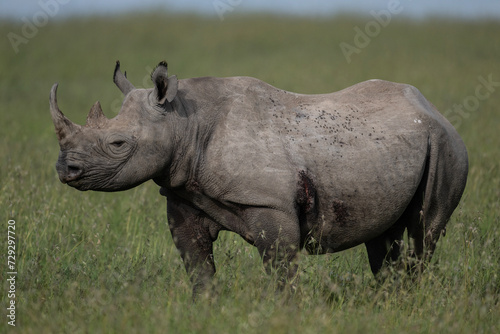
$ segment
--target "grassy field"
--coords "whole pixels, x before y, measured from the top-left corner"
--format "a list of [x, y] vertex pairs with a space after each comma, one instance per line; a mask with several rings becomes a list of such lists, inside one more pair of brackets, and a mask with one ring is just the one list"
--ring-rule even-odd
[[[15, 52], [7, 37], [10, 31], [22, 36], [22, 25], [0, 23], [0, 199], [1, 207], [0, 332], [30, 333], [452, 333], [500, 333], [500, 85], [483, 82], [500, 82], [500, 23], [432, 20], [414, 23], [396, 19], [357, 47], [355, 26], [363, 30], [372, 19], [342, 17], [320, 20], [258, 16], [228, 18], [223, 21], [184, 16], [147, 15], [130, 17], [81, 19], [49, 22]], [[469, 149], [470, 173], [465, 195], [448, 225], [448, 234], [440, 241], [433, 262], [418, 283], [397, 274], [380, 286], [371, 275], [364, 246], [336, 254], [316, 257], [300, 255], [300, 286], [293, 297], [275, 292], [273, 280], [265, 273], [256, 250], [233, 234], [222, 233], [215, 245], [217, 271], [211, 296], [203, 296], [194, 305], [191, 300], [191, 288], [167, 226], [166, 203], [152, 182], [122, 193], [79, 192], [60, 183], [54, 167], [59, 149], [49, 113], [48, 97], [51, 84], [59, 82], [59, 107], [74, 121], [82, 125], [92, 104], [99, 99], [108, 118], [114, 116], [120, 108], [121, 94], [111, 81], [115, 60], [119, 59], [134, 85], [151, 87], [148, 74], [160, 60], [168, 60], [170, 73], [179, 77], [247, 75], [257, 77], [280, 88], [303, 93], [322, 93], [335, 91], [366, 79], [377, 78], [413, 84], [454, 123]], [[7, 227], [9, 218], [16, 221], [16, 329], [8, 327]], [[358, 49], [347, 62], [339, 43], [346, 43]]]

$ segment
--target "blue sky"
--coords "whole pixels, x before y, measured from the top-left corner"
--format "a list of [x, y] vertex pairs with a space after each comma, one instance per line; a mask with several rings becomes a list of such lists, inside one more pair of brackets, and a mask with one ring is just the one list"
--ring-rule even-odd
[[221, 13], [225, 17], [234, 13], [244, 13], [250, 11], [261, 11], [284, 14], [303, 15], [333, 15], [337, 13], [350, 12], [367, 15], [373, 10], [387, 9], [391, 2], [399, 3], [399, 7], [403, 8], [402, 15], [417, 18], [423, 18], [429, 15], [435, 15], [465, 18], [480, 18], [487, 17], [500, 19], [500, 0], [300, 0], [169, 0], [32, 0], [0, 0], [0, 17], [7, 17], [18, 19], [24, 17], [31, 18], [43, 9], [44, 4], [50, 8], [49, 4], [57, 4], [57, 13], [52, 16], [63, 17], [74, 15], [101, 14], [99, 15], [117, 14], [125, 12], [144, 11], [159, 9], [169, 12], [189, 11], [216, 17]]

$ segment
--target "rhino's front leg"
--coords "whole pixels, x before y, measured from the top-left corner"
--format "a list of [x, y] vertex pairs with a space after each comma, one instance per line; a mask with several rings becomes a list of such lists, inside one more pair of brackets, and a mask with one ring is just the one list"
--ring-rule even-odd
[[166, 192], [167, 200], [167, 209], [168, 223], [175, 244], [179, 251], [183, 260], [186, 270], [193, 284], [193, 296], [199, 294], [216, 272], [213, 256], [213, 243], [217, 238], [218, 234], [221, 229], [219, 225], [215, 223], [202, 212], [194, 207], [188, 202], [178, 197], [174, 194], [170, 192]]

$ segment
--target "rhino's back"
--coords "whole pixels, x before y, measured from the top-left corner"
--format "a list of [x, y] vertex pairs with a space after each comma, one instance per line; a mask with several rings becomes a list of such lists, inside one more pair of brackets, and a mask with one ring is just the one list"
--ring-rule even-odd
[[258, 162], [252, 163], [268, 170], [282, 169], [287, 166], [293, 165], [295, 169], [299, 166], [320, 174], [333, 169], [345, 174], [343, 168], [382, 165], [386, 166], [394, 159], [405, 158], [409, 155], [426, 154], [429, 130], [440, 126], [437, 113], [422, 106], [419, 101], [411, 97], [419, 92], [411, 86], [376, 80], [364, 82], [335, 93], [318, 95], [307, 95], [285, 92], [253, 78], [232, 78], [234, 85], [231, 95], [224, 95], [226, 105], [215, 135], [215, 142], [223, 145], [224, 151], [234, 156], [238, 156], [239, 161], [245, 161], [252, 157], [259, 157]]

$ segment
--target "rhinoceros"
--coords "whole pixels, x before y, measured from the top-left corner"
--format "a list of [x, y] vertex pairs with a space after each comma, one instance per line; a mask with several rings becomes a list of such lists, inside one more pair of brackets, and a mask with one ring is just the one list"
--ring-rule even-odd
[[468, 172], [468, 159], [465, 145], [454, 128], [417, 89], [409, 85], [379, 80], [369, 80], [331, 94], [307, 95], [288, 92], [251, 77], [207, 77], [178, 80], [176, 76], [168, 76], [167, 63], [162, 61], [151, 74], [154, 89], [136, 89], [121, 71], [117, 61], [113, 80], [125, 97], [119, 114], [111, 120], [105, 117], [98, 101], [91, 109], [85, 126], [77, 125], [65, 117], [58, 107], [56, 98], [57, 84], [53, 86], [50, 95], [50, 110], [60, 147], [56, 168], [61, 182], [79, 190], [118, 191], [129, 189], [151, 179], [160, 187], [159, 192], [166, 197], [169, 228], [196, 291], [204, 287], [215, 272], [212, 246], [220, 231], [232, 231], [257, 248], [267, 269], [287, 268], [280, 273], [285, 279], [295, 277], [297, 252], [305, 248], [310, 255], [337, 252], [365, 243], [371, 269], [374, 275], [400, 257], [403, 234], [407, 231], [414, 257], [423, 264], [428, 263], [452, 213], [457, 206], [464, 190]]

